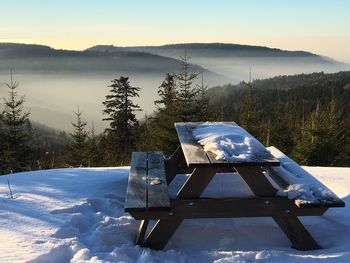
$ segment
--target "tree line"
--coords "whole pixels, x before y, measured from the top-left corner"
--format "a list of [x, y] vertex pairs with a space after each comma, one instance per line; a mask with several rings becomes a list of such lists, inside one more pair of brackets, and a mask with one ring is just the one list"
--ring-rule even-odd
[[141, 88], [132, 86], [128, 77], [122, 76], [111, 81], [109, 91], [104, 100], [103, 120], [110, 125], [103, 133], [97, 135], [92, 123], [89, 128], [79, 107], [74, 113], [76, 120], [72, 123], [73, 131], [69, 133], [54, 131], [42, 125], [29, 122], [30, 113], [24, 110], [24, 97], [17, 95], [18, 83], [12, 80], [12, 73], [8, 88], [8, 95], [3, 101], [3, 110], [0, 115], [0, 164], [1, 174], [28, 170], [61, 167], [87, 167], [128, 165], [132, 151], [159, 150], [168, 156], [179, 146], [174, 126], [174, 122], [203, 121], [234, 121], [245, 128], [267, 146], [274, 145], [300, 163], [307, 165], [327, 165], [350, 166], [350, 116], [349, 112], [350, 102], [350, 72], [341, 72], [334, 74], [315, 73], [290, 76], [282, 76], [265, 80], [258, 80], [208, 89], [200, 72], [190, 72], [189, 67], [189, 56], [185, 53], [181, 58], [181, 66], [178, 73], [168, 73], [158, 88], [158, 98], [154, 101], [155, 110], [152, 114], [146, 115], [139, 121], [135, 114], [142, 109], [134, 101]]
[[350, 72], [341, 72], [328, 74], [321, 73], [303, 74], [291, 76], [281, 76], [265, 80], [257, 80], [250, 83], [243, 82], [236, 85], [228, 85], [214, 88], [209, 90], [207, 95], [211, 98], [210, 107], [218, 120], [234, 120], [244, 127], [267, 146], [274, 145], [301, 164], [306, 165], [337, 166], [350, 166]]

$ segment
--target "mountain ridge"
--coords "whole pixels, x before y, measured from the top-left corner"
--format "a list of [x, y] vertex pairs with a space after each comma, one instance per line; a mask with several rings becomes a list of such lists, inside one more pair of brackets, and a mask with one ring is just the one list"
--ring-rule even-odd
[[[265, 55], [277, 54], [282, 55], [287, 55], [288, 57], [299, 56], [314, 57], [318, 57], [322, 58], [325, 57], [314, 53], [302, 50], [286, 50], [278, 48], [274, 48], [265, 46], [252, 45], [240, 44], [226, 43], [214, 42], [212, 43], [186, 43], [168, 44], [162, 45], [128, 46], [100, 45], [96, 45], [89, 48], [85, 49], [85, 51], [96, 51], [127, 50], [131, 50], [136, 51], [161, 49], [165, 50], [170, 49], [177, 49], [181, 48], [183, 51], [186, 47], [187, 50], [202, 50], [202, 49], [239, 51], [243, 50], [251, 52], [262, 51], [269, 52]], [[247, 55], [245, 54], [237, 54], [240, 55]]]
[[[53, 71], [57, 74], [57, 71], [73, 71], [77, 72], [88, 71], [87, 73], [92, 73], [101, 71], [108, 72], [114, 72], [119, 71], [126, 74], [130, 72], [143, 73], [154, 73], [163, 75], [167, 73], [171, 73], [180, 69], [180, 60], [155, 54], [144, 52], [125, 50], [121, 50], [110, 53], [87, 50], [78, 51], [74, 50], [59, 49], [55, 49], [49, 46], [33, 44], [7, 43], [0, 43], [0, 70], [7, 70], [12, 67], [17, 70], [30, 71]], [[191, 63], [190, 67], [192, 71], [205, 72], [211, 75], [217, 75], [216, 78], [224, 77], [219, 74], [211, 72], [202, 66]], [[33, 59], [35, 63], [32, 61], [27, 61], [27, 59]]]
[[179, 44], [171, 44], [156, 46], [135, 46], [127, 47], [108, 45], [99, 45], [86, 49], [90, 51], [104, 52], [127, 51], [146, 52], [172, 58], [178, 58], [186, 51], [189, 55], [193, 63], [201, 65], [209, 70], [223, 75], [238, 82], [244, 80], [248, 80], [249, 72], [252, 71], [254, 78], [268, 78], [280, 75], [288, 75], [317, 72], [333, 72], [350, 69], [350, 64], [344, 63], [328, 57], [301, 50], [291, 51], [263, 46], [221, 43], [181, 43]]

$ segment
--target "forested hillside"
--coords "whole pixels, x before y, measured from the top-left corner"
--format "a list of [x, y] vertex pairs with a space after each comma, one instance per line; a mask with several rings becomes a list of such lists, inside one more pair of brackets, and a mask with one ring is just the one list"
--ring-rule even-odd
[[82, 110], [78, 109], [71, 115], [76, 118], [72, 125], [72, 132], [68, 134], [34, 123], [30, 123], [30, 112], [25, 112], [23, 96], [17, 93], [18, 82], [8, 82], [9, 96], [4, 101], [4, 110], [0, 115], [0, 151], [1, 173], [5, 174], [14, 171], [18, 171], [58, 167], [115, 166], [129, 164], [131, 151], [158, 150], [168, 156], [179, 146], [174, 127], [174, 122], [201, 121], [234, 121], [245, 128], [267, 146], [274, 145], [301, 164], [328, 166], [350, 166], [350, 72], [340, 72], [332, 74], [318, 73], [289, 76], [281, 76], [264, 80], [256, 80], [250, 83], [242, 82], [236, 85], [229, 84], [208, 89], [200, 73], [191, 70], [187, 55], [181, 60], [181, 71], [167, 75], [158, 87], [158, 97], [154, 102], [156, 109], [153, 113], [146, 115], [139, 121], [135, 113], [143, 109], [133, 100], [140, 96], [139, 92], [142, 87], [131, 86], [129, 77], [122, 76], [111, 80], [110, 89], [104, 100], [100, 102], [104, 107], [102, 119], [109, 125], [103, 133], [97, 134], [93, 125], [88, 125]]
[[350, 165], [350, 139], [349, 135], [350, 119], [350, 72], [342, 72], [331, 74], [326, 74], [322, 73], [305, 74], [290, 76], [282, 76], [264, 80], [257, 80], [250, 83], [243, 82], [237, 85], [228, 85], [209, 89], [207, 94], [210, 99], [210, 107], [213, 119], [220, 120], [233, 120], [245, 127], [267, 145], [275, 145], [301, 163], [309, 165]]

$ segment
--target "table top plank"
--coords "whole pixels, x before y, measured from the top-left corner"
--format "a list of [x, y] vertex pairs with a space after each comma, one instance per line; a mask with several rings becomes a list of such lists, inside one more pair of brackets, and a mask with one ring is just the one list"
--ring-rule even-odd
[[186, 161], [187, 165], [209, 165], [211, 164], [209, 160], [207, 155], [201, 146], [194, 138], [192, 134], [192, 132], [191, 123], [175, 123], [175, 128], [177, 132], [179, 139]]
[[249, 166], [262, 165], [275, 166], [279, 166], [280, 162], [270, 154], [267, 153], [266, 155], [254, 161], [233, 161], [221, 160], [217, 160], [215, 157], [217, 156], [213, 153], [209, 152], [207, 152], [207, 155], [210, 161], [213, 165], [222, 165], [222, 166], [235, 164], [235, 166]]
[[[254, 161], [249, 160], [245, 161], [237, 161], [217, 160], [215, 154], [211, 152], [205, 152], [203, 148], [194, 138], [192, 133], [192, 129], [199, 125], [204, 123], [202, 122], [189, 122], [183, 123], [175, 123], [175, 126], [187, 164], [188, 166], [205, 167], [217, 167], [240, 166], [253, 166], [260, 165], [273, 166], [277, 166], [280, 164], [277, 158], [276, 158], [268, 152]], [[234, 122], [211, 122], [211, 124], [225, 124], [239, 126]]]

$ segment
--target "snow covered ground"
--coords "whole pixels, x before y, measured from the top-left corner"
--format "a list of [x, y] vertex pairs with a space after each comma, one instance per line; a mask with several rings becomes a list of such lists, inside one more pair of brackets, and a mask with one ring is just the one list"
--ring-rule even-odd
[[[163, 252], [134, 246], [133, 242], [139, 226], [135, 220], [123, 211], [123, 207], [127, 184], [128, 166], [120, 168], [98, 168], [62, 169], [13, 174], [0, 177], [0, 262], [48, 262], [52, 263], [79, 262], [256, 262], [350, 262], [350, 207], [329, 209], [323, 217], [303, 217], [302, 220], [315, 238], [325, 249], [315, 251], [299, 251], [289, 248], [290, 243], [273, 221], [268, 218], [249, 218], [186, 220], [180, 227]], [[305, 167], [308, 171], [325, 184], [348, 204], [350, 200], [350, 168], [335, 168]], [[205, 194], [209, 196], [219, 193], [223, 195], [233, 190], [235, 195], [252, 195], [237, 175], [222, 174], [213, 180]], [[10, 199], [7, 179], [9, 179], [14, 198]], [[172, 186], [173, 191], [184, 178], [179, 177]]]

